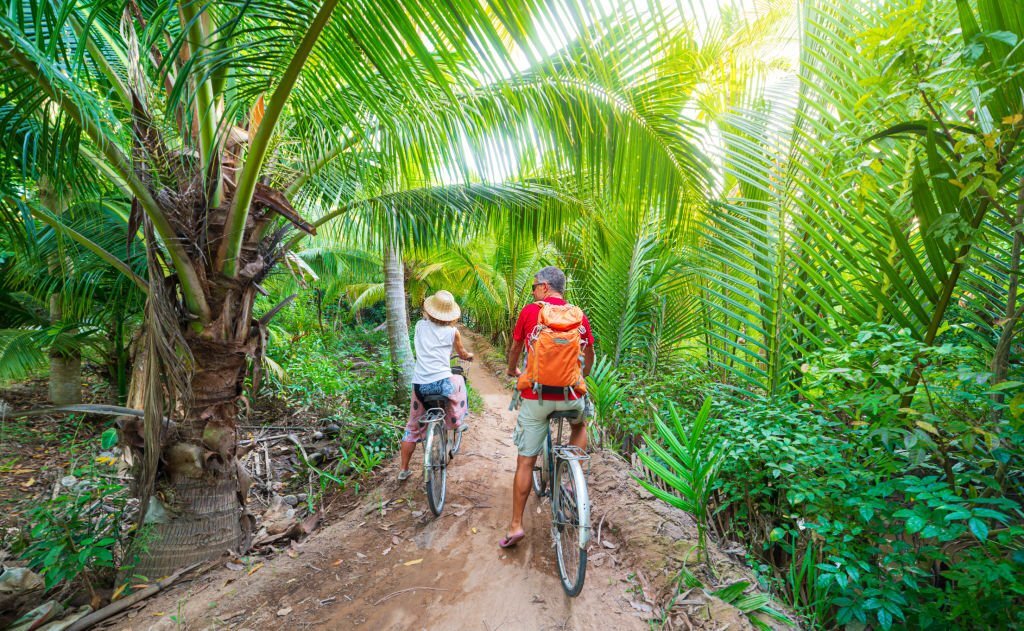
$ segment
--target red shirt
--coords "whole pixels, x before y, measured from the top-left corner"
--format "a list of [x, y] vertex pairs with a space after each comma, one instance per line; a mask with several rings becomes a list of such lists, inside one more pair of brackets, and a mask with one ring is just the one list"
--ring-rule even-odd
[[[537, 324], [540, 310], [540, 306], [534, 302], [525, 306], [520, 313], [512, 334], [513, 340], [517, 342], [524, 342]], [[592, 347], [595, 342], [587, 316], [584, 314], [582, 320], [584, 331], [581, 340]], [[555, 305], [563, 305], [568, 303], [564, 299], [555, 297], [547, 297], [542, 301]], [[537, 394], [532, 390], [521, 390], [521, 394], [524, 399], [537, 400]], [[543, 400], [564, 400], [564, 394], [543, 394]]]

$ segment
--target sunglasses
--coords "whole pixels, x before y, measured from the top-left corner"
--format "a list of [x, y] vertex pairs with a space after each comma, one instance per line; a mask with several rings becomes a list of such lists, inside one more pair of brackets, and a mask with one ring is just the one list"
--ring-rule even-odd
[[543, 283], [534, 283], [531, 288], [535, 290], [538, 286], [546, 285], [548, 283]]

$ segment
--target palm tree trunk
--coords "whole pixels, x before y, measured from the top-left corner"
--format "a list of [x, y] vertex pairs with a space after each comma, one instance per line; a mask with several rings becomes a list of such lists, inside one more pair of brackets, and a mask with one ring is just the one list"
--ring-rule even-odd
[[[81, 402], [81, 354], [79, 348], [62, 341], [51, 350], [49, 356], [50, 371], [49, 378], [49, 400], [55, 405], [75, 404]], [[66, 203], [63, 196], [54, 188], [48, 178], [44, 176], [39, 179], [39, 195], [42, 205], [53, 214], [59, 216], [66, 210]], [[49, 308], [51, 325], [57, 325], [63, 320], [63, 308], [61, 295], [59, 291], [50, 296]], [[61, 274], [61, 266], [58, 253], [48, 263], [53, 274]]]
[[396, 394], [403, 397], [411, 387], [414, 361], [409, 339], [408, 311], [406, 305], [406, 295], [404, 279], [404, 269], [400, 246], [390, 244], [385, 246], [384, 257], [385, 295], [387, 314], [387, 329], [392, 363], [396, 367], [395, 380]]
[[237, 400], [245, 374], [246, 360], [233, 340], [219, 341], [190, 336], [187, 343], [196, 364], [191, 380], [192, 398], [188, 409], [178, 411], [181, 421], [165, 432], [167, 439], [163, 444], [160, 473], [148, 503], [143, 544], [145, 550], [132, 573], [152, 579], [168, 575], [182, 566], [216, 557], [226, 550], [241, 552], [247, 548], [253, 520], [245, 510], [245, 497], [248, 491], [249, 476], [236, 457], [237, 441]]
[[[82, 390], [81, 379], [81, 355], [78, 348], [63, 348], [62, 350], [52, 349], [49, 356], [49, 400], [55, 405], [63, 405], [80, 403]], [[63, 319], [62, 298], [59, 292], [50, 296], [50, 324], [58, 324]]]

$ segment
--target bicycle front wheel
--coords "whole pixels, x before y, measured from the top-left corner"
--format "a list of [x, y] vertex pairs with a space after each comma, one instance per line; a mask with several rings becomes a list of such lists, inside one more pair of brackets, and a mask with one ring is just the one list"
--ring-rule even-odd
[[446, 471], [447, 457], [444, 433], [444, 429], [441, 422], [430, 423], [426, 436], [424, 448], [424, 468], [425, 490], [429, 507], [435, 516], [440, 516], [444, 506], [446, 489]]
[[558, 459], [552, 498], [553, 532], [560, 576], [563, 588], [568, 596], [573, 597], [578, 595], [582, 589], [585, 578], [590, 526], [590, 507], [587, 487], [582, 468], [578, 461]]

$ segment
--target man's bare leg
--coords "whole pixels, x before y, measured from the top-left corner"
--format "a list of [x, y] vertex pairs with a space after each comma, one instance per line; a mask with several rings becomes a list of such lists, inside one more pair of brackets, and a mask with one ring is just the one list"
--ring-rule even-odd
[[507, 534], [507, 538], [524, 533], [524, 529], [522, 524], [525, 507], [532, 485], [532, 475], [537, 456], [526, 456], [518, 455], [517, 460], [517, 466], [514, 478], [513, 490], [512, 519]]
[[570, 424], [570, 436], [569, 443], [585, 451], [587, 446], [587, 441], [586, 422], [582, 421], [576, 424]]

